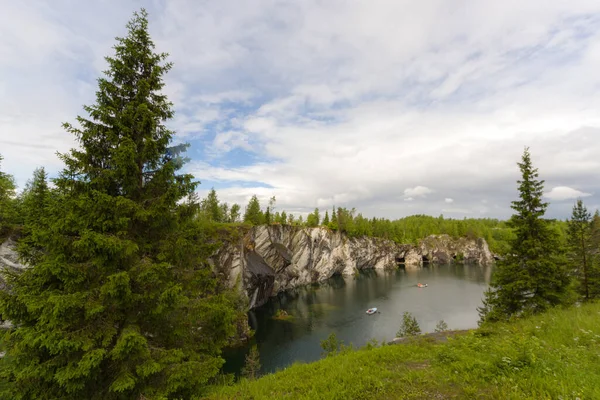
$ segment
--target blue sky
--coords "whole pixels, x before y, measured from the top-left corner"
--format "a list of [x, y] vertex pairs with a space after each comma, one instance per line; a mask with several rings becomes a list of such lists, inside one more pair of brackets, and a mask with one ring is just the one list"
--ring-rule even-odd
[[590, 209], [600, 208], [600, 4], [597, 0], [463, 1], [399, 1], [297, 0], [199, 1], [185, 0], [19, 1], [0, 0], [0, 152], [5, 158], [3, 169], [13, 174], [22, 188], [36, 166], [45, 166], [52, 175], [62, 168], [55, 151], [67, 151], [75, 142], [60, 126], [83, 112], [82, 105], [93, 103], [96, 81], [106, 66], [103, 56], [111, 55], [115, 36], [125, 35], [125, 26], [133, 11], [145, 6], [150, 15], [150, 30], [159, 51], [168, 52], [175, 66], [166, 78], [166, 92], [175, 106], [176, 116], [170, 125], [177, 133], [176, 140], [190, 142], [188, 170], [202, 182], [199, 192], [202, 197], [213, 185], [223, 201], [245, 204], [253, 193], [264, 201], [276, 195], [278, 208], [302, 214], [315, 208], [354, 207], [368, 216], [398, 217], [420, 213], [453, 217], [508, 217], [510, 202], [516, 198], [517, 161], [527, 145], [545, 183], [550, 216], [566, 218], [576, 198], [582, 198]]

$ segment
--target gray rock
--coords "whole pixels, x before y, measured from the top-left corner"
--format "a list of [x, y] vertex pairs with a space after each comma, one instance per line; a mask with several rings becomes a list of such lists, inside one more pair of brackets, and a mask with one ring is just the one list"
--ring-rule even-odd
[[11, 238], [0, 244], [0, 290], [5, 289], [5, 282], [3, 278], [4, 271], [13, 272], [18, 272], [28, 267], [20, 262], [18, 254], [16, 250], [16, 244]]
[[396, 243], [385, 239], [369, 237], [350, 238], [343, 234], [323, 227], [309, 228], [285, 225], [255, 226], [247, 232], [239, 242], [228, 243], [220, 248], [211, 260], [215, 270], [229, 282], [230, 286], [236, 286], [247, 296], [250, 308], [259, 307], [272, 296], [282, 291], [300, 286], [325, 280], [336, 274], [351, 274], [364, 269], [394, 269], [401, 266], [407, 269], [417, 269], [422, 267], [424, 262], [441, 263], [463, 262], [485, 265], [493, 262], [493, 257], [484, 239], [471, 240], [466, 238], [454, 239], [447, 235], [438, 235], [427, 237], [417, 246]]

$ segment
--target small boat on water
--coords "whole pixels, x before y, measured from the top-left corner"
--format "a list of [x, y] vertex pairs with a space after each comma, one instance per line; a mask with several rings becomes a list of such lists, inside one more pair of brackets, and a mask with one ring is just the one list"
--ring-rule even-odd
[[423, 284], [419, 283], [418, 282], [417, 287], [422, 288], [424, 288], [428, 286], [427, 284]]
[[366, 314], [371, 315], [377, 312], [377, 308], [371, 308], [367, 310], [366, 313]]

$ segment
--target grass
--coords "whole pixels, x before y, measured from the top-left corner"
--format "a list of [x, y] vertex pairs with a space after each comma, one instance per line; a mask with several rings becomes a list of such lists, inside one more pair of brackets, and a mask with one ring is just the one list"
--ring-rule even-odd
[[547, 313], [509, 324], [496, 324], [451, 337], [444, 343], [424, 335], [401, 345], [389, 345], [343, 352], [309, 364], [296, 364], [284, 370], [253, 381], [242, 380], [232, 386], [216, 387], [207, 395], [209, 399], [477, 399], [600, 399], [600, 303], [592, 303], [568, 309], [555, 309]]

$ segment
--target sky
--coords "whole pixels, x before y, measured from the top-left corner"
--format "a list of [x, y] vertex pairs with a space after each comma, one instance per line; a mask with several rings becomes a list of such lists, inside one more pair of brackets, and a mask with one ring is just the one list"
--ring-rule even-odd
[[339, 206], [358, 209], [364, 216], [396, 218], [414, 214], [443, 215], [448, 218], [476, 217], [505, 218], [511, 216], [510, 202], [517, 199], [518, 162], [527, 145], [544, 184], [549, 218], [567, 218], [576, 199], [581, 198], [591, 211], [600, 207], [600, 0], [413, 1], [395, 0], [220, 0], [216, 1], [172, 0], [20, 1], [0, 0], [0, 152], [5, 158], [1, 168], [14, 176], [21, 189], [36, 167], [44, 166], [53, 177], [63, 168], [56, 154], [76, 146], [75, 139], [62, 128], [62, 122], [74, 122], [77, 115], [85, 116], [82, 106], [95, 102], [96, 80], [106, 68], [105, 56], [112, 55], [116, 37], [126, 35], [125, 25], [135, 11], [143, 7], [149, 12], [150, 32], [158, 51], [169, 53], [174, 66], [165, 79], [165, 92], [174, 104], [175, 118], [167, 124], [176, 131], [176, 141], [190, 143], [186, 168], [201, 182], [198, 191], [202, 197], [214, 186], [221, 200], [245, 206], [253, 193], [265, 204], [271, 196], [277, 197], [276, 209], [300, 214]]

